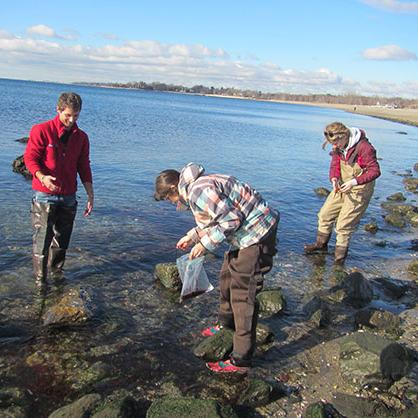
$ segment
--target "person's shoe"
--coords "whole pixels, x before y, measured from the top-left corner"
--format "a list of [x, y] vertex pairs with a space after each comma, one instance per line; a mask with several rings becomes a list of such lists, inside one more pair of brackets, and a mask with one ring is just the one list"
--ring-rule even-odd
[[218, 324], [216, 324], [204, 329], [201, 331], [201, 335], [205, 337], [209, 337], [214, 335], [219, 332], [222, 328], [222, 326]]
[[210, 370], [216, 373], [231, 373], [244, 374], [248, 373], [249, 369], [249, 367], [236, 366], [229, 360], [224, 360], [226, 361], [210, 362], [206, 363], [206, 367]]

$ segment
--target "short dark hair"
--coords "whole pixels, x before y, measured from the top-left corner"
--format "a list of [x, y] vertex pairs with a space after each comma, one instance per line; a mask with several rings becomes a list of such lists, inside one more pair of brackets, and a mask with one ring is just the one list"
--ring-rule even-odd
[[155, 184], [155, 188], [154, 199], [158, 201], [165, 200], [170, 193], [171, 193], [174, 185], [176, 188], [179, 182], [180, 173], [176, 170], [168, 169], [163, 171], [156, 177]]
[[81, 111], [82, 105], [82, 101], [81, 97], [77, 94], [72, 92], [65, 92], [60, 95], [58, 101], [57, 106], [60, 111], [63, 111], [66, 107], [70, 108], [75, 111]]

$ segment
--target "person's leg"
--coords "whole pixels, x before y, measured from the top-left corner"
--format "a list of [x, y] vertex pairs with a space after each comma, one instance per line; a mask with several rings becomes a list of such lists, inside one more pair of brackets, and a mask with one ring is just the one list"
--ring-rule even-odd
[[336, 223], [336, 238], [335, 263], [342, 264], [347, 256], [349, 244], [352, 234], [357, 227], [364, 213], [368, 206], [373, 193], [374, 188], [373, 185], [368, 185], [358, 191], [353, 191], [344, 195], [344, 202], [340, 214]]
[[316, 241], [311, 244], [305, 244], [304, 249], [305, 253], [310, 254], [320, 252], [326, 252], [328, 249], [328, 243], [331, 237], [332, 229], [341, 209], [343, 202], [343, 198], [342, 193], [336, 193], [332, 190], [331, 192], [320, 210], [318, 214], [318, 227]]
[[48, 203], [39, 202], [34, 199], [31, 206], [31, 216], [32, 226], [34, 231], [33, 236], [33, 250], [32, 255], [34, 276], [37, 283], [41, 284], [45, 282], [47, 277], [47, 265], [49, 249], [53, 236], [53, 227], [55, 220], [55, 205]]
[[237, 252], [235, 251], [227, 251], [224, 255], [224, 260], [220, 272], [219, 277], [220, 297], [220, 301], [218, 319], [220, 325], [225, 326], [229, 328], [234, 329], [234, 317], [232, 309], [231, 300], [231, 293], [230, 289], [231, 285], [231, 275], [229, 266], [229, 262], [230, 258]]
[[66, 251], [68, 248], [72, 232], [77, 209], [77, 203], [74, 196], [74, 199], [67, 198], [56, 208], [57, 212], [56, 219], [53, 230], [54, 234], [50, 248], [48, 265], [50, 270], [50, 274], [53, 279], [58, 279], [62, 278], [64, 262], [65, 262]]

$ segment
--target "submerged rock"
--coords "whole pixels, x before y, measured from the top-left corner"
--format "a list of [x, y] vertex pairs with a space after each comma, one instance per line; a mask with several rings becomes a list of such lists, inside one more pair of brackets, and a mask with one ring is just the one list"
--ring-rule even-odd
[[406, 199], [402, 192], [398, 192], [398, 193], [393, 194], [388, 197], [387, 198], [388, 201], [405, 201]]
[[373, 280], [381, 286], [385, 294], [392, 298], [397, 299], [401, 298], [407, 291], [409, 287], [408, 285], [404, 283], [399, 280], [394, 279], [385, 277], [380, 277]]
[[147, 411], [146, 418], [182, 418], [191, 417], [214, 418], [238, 418], [238, 416], [230, 406], [220, 405], [217, 401], [209, 399], [179, 398], [176, 399], [170, 398], [155, 400]]
[[387, 223], [397, 228], [403, 228], [406, 226], [406, 222], [404, 218], [400, 215], [395, 213], [393, 213], [386, 215], [385, 218], [384, 218]]
[[50, 414], [48, 418], [83, 418], [91, 415], [92, 412], [101, 401], [101, 396], [98, 394], [88, 394], [74, 402], [56, 410]]
[[27, 168], [24, 162], [24, 156], [22, 155], [20, 156], [19, 156], [13, 161], [12, 166], [13, 171], [24, 176], [27, 180], [32, 179], [32, 175]]
[[327, 189], [323, 187], [318, 187], [320, 188], [315, 188], [314, 191], [315, 192], [317, 196], [323, 197], [327, 197], [330, 193], [330, 190]]
[[415, 163], [414, 168], [415, 171], [418, 171], [418, 163]]
[[414, 259], [408, 266], [408, 272], [412, 274], [414, 278], [418, 278], [418, 259]]
[[177, 263], [160, 263], [155, 266], [154, 274], [156, 278], [160, 280], [160, 281], [166, 288], [170, 289], [177, 290], [181, 289], [182, 285], [178, 270], [176, 264]]
[[310, 321], [314, 323], [316, 327], [325, 327], [331, 323], [332, 313], [329, 306], [327, 302], [317, 296], [313, 297], [303, 308], [303, 310], [308, 317]]
[[27, 144], [27, 143], [29, 139], [29, 137], [22, 137], [15, 140], [15, 141], [23, 144]]
[[96, 408], [93, 414], [88, 417], [95, 418], [136, 418], [143, 415], [142, 413], [142, 409], [138, 403], [133, 397], [130, 392], [124, 389], [122, 389], [114, 392], [110, 395], [98, 406]]
[[57, 304], [49, 308], [43, 316], [43, 326], [60, 326], [79, 325], [84, 323], [91, 319], [92, 315], [92, 308], [90, 296], [85, 290], [79, 289], [69, 289]]
[[282, 311], [285, 307], [285, 298], [283, 294], [281, 289], [272, 289], [268, 290], [264, 290], [259, 293], [256, 298], [259, 304], [259, 312], [260, 316], [264, 317], [276, 314]]
[[411, 213], [416, 213], [417, 211], [417, 207], [411, 204], [404, 203], [384, 202], [382, 204], [381, 202], [381, 207], [386, 210], [390, 213], [392, 214], [396, 214], [405, 216]]
[[306, 409], [301, 418], [344, 418], [331, 404], [323, 402], [318, 402], [309, 405]]
[[15, 418], [25, 418], [29, 417], [28, 412], [30, 407], [30, 403], [28, 397], [23, 389], [15, 387], [4, 387], [0, 389], [0, 417]]

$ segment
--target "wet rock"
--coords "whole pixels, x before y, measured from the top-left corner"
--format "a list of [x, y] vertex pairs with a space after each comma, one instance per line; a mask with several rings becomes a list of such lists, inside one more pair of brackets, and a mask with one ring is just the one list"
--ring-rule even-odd
[[251, 378], [249, 381], [248, 386], [240, 396], [237, 403], [240, 405], [243, 405], [253, 407], [259, 407], [265, 405], [269, 403], [273, 392], [273, 387], [264, 380], [255, 378]]
[[379, 229], [377, 223], [375, 222], [370, 222], [364, 226], [364, 228], [366, 231], [374, 234], [377, 233], [378, 229]]
[[408, 271], [414, 278], [418, 278], [418, 259], [415, 259], [411, 261], [411, 262], [408, 266]]
[[397, 381], [390, 387], [388, 392], [399, 399], [405, 400], [411, 405], [417, 402], [418, 398], [418, 363], [416, 363], [408, 376], [403, 377]]
[[407, 132], [403, 131], [398, 131], [395, 133], [402, 135], [407, 135]]
[[400, 320], [398, 316], [390, 312], [382, 310], [368, 308], [355, 313], [355, 322], [357, 326], [363, 326], [371, 328], [375, 328], [381, 330], [394, 333], [393, 332], [397, 331], [400, 324]]
[[181, 289], [182, 285], [178, 270], [176, 264], [177, 263], [160, 263], [155, 266], [154, 274], [156, 278], [160, 280], [160, 281], [166, 288], [170, 289], [177, 290]]
[[338, 393], [334, 395], [333, 404], [344, 417], [363, 418], [385, 418], [392, 416], [392, 412], [382, 401], [369, 399], [342, 393]]
[[25, 391], [19, 388], [15, 387], [4, 387], [0, 389], [0, 417], [15, 418], [25, 418], [29, 417], [28, 412], [30, 406], [28, 397]]
[[415, 163], [414, 167], [414, 171], [418, 171], [418, 163]]
[[407, 215], [411, 213], [416, 213], [417, 211], [417, 207], [411, 204], [402, 203], [386, 202], [381, 203], [381, 207], [389, 212], [389, 213], [394, 214], [403, 215], [403, 216]]
[[413, 173], [412, 175], [412, 170], [408, 170], [410, 169], [406, 170], [404, 171], [406, 172], [400, 173], [395, 173], [399, 176], [404, 177], [412, 177]]
[[131, 393], [124, 389], [122, 389], [114, 392], [110, 395], [98, 406], [96, 408], [94, 412], [90, 417], [93, 418], [136, 418], [143, 415], [139, 404], [133, 397]]
[[412, 216], [408, 217], [408, 219], [410, 223], [413, 227], [418, 227], [418, 214], [413, 214]]
[[[355, 385], [362, 386], [368, 385], [371, 379], [376, 379], [376, 375], [381, 377], [377, 379], [381, 381], [387, 380], [391, 382], [401, 379], [403, 376], [407, 376], [412, 367], [414, 360], [413, 353], [406, 347], [390, 340], [368, 332], [356, 332], [349, 335], [342, 337], [337, 341], [340, 346], [340, 364], [341, 374], [343, 378]], [[377, 382], [373, 380], [373, 385], [376, 386]]]
[[330, 190], [327, 189], [323, 187], [317, 187], [319, 188], [315, 188], [314, 191], [316, 195], [322, 197], [326, 197], [330, 194]]
[[264, 317], [269, 316], [276, 314], [280, 312], [284, 309], [285, 305], [285, 299], [281, 289], [272, 289], [268, 290], [264, 290], [260, 292], [257, 296], [257, 300], [259, 304], [259, 312], [260, 316]]
[[29, 139], [29, 137], [22, 137], [15, 140], [15, 141], [23, 144], [27, 144], [27, 143]]
[[332, 313], [329, 306], [327, 302], [322, 299], [318, 296], [313, 297], [303, 308], [304, 313], [308, 316], [309, 320], [314, 323], [316, 327], [325, 327], [331, 323]]
[[344, 418], [332, 405], [327, 403], [321, 402], [317, 402], [308, 406], [302, 416], [304, 418]]
[[354, 272], [347, 275], [340, 284], [331, 288], [326, 296], [327, 299], [333, 302], [344, 302], [356, 307], [362, 307], [370, 303], [373, 298], [373, 290], [370, 284], [360, 272]]
[[388, 201], [405, 201], [406, 199], [403, 193], [399, 192], [394, 194], [393, 194], [388, 197], [387, 198]]
[[220, 405], [216, 400], [206, 399], [181, 398], [175, 399], [167, 398], [154, 401], [151, 406], [147, 411], [146, 418], [184, 418], [188, 417], [221, 418], [238, 418], [238, 416], [230, 406], [226, 406]]
[[224, 359], [232, 352], [233, 346], [233, 331], [227, 328], [223, 328], [213, 336], [204, 338], [193, 350], [195, 356], [202, 358], [208, 361], [216, 361]]
[[100, 361], [95, 363], [90, 366], [84, 367], [79, 367], [75, 373], [71, 376], [67, 376], [67, 380], [72, 380], [71, 385], [72, 388], [78, 390], [82, 390], [87, 388], [94, 384], [99, 382], [111, 376], [111, 366], [108, 364]]
[[403, 181], [405, 189], [408, 191], [413, 192], [417, 192], [418, 184], [418, 178], [405, 178]]
[[84, 396], [76, 401], [61, 408], [56, 410], [50, 414], [48, 418], [84, 418], [90, 416], [92, 412], [101, 401], [101, 396], [98, 394], [90, 394]]
[[393, 213], [385, 216], [385, 218], [384, 218], [387, 223], [397, 228], [403, 228], [406, 226], [406, 222], [404, 218], [402, 216], [395, 213]]
[[382, 240], [374, 242], [374, 245], [378, 247], [383, 248], [387, 246], [388, 244], [389, 243], [385, 240]]
[[27, 180], [32, 179], [32, 175], [27, 168], [24, 162], [24, 156], [22, 155], [16, 158], [12, 163], [12, 167], [13, 171], [24, 176]]
[[83, 324], [92, 318], [92, 306], [90, 296], [85, 290], [73, 288], [67, 291], [66, 293], [57, 304], [49, 308], [43, 316], [43, 326], [71, 326]]
[[264, 324], [258, 323], [256, 329], [256, 343], [259, 347], [260, 346], [271, 343], [274, 339], [274, 334], [268, 326]]
[[395, 280], [391, 278], [381, 277], [373, 280], [378, 283], [382, 288], [385, 294], [391, 297], [391, 298], [398, 299], [405, 295], [408, 289], [408, 285], [404, 283], [399, 280]]

